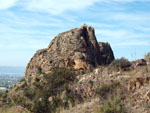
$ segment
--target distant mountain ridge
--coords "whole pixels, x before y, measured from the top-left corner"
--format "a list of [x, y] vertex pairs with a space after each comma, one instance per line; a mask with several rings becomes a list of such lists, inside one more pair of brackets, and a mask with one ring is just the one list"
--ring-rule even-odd
[[24, 75], [25, 69], [25, 67], [17, 66], [0, 66], [0, 74], [19, 74]]

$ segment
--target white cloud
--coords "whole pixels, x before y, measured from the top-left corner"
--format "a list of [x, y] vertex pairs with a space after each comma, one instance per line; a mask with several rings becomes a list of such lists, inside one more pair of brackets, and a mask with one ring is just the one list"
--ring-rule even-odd
[[22, 1], [14, 0], [0, 0], [0, 10], [3, 9], [7, 9], [15, 5], [17, 5], [23, 7], [24, 7], [24, 9], [33, 11], [48, 12], [52, 14], [59, 14], [65, 12], [65, 11], [76, 10], [80, 11], [80, 10], [92, 5], [96, 3], [112, 3], [116, 2], [120, 3], [129, 2], [134, 2], [139, 1], [141, 2], [150, 1], [150, 0], [20, 0]]
[[0, 10], [7, 9], [15, 5], [18, 0], [0, 0]]
[[52, 14], [60, 14], [66, 11], [75, 10], [81, 11], [80, 10], [92, 5], [96, 3], [115, 3], [113, 2], [119, 3], [134, 2], [138, 1], [141, 2], [150, 1], [150, 0], [23, 0], [25, 1], [21, 3], [23, 4], [25, 9], [35, 11], [43, 11], [48, 12]]
[[141, 21], [146, 22], [150, 20], [150, 14], [148, 13], [142, 13], [144, 12], [140, 13], [132, 13], [128, 12], [130, 13], [115, 13], [114, 15], [114, 13], [110, 15], [110, 18], [115, 20], [128, 21], [133, 22], [137, 22]]
[[79, 10], [91, 5], [92, 5], [96, 2], [100, 0], [82, 0], [84, 1], [76, 0], [24, 0], [20, 1], [16, 0], [0, 0], [0, 10], [5, 9], [7, 9], [14, 6], [15, 5], [19, 5], [17, 6], [25, 7], [23, 8], [27, 10], [38, 11], [43, 11], [48, 12], [52, 14], [59, 14], [65, 11], [72, 10]]
[[63, 11], [74, 10], [79, 10], [91, 5], [92, 5], [99, 0], [31, 0], [28, 2], [24, 2], [24, 5], [26, 9], [36, 11], [43, 11], [48, 12], [52, 14], [59, 14], [65, 12]]
[[124, 46], [127, 45], [125, 46], [133, 45], [131, 46], [140, 45], [138, 46], [145, 45], [150, 45], [150, 34], [140, 33], [135, 32], [130, 30], [125, 29], [115, 30], [105, 30], [97, 29], [96, 31], [96, 35], [100, 36], [100, 40], [105, 42], [109, 41], [112, 45], [117, 46]]

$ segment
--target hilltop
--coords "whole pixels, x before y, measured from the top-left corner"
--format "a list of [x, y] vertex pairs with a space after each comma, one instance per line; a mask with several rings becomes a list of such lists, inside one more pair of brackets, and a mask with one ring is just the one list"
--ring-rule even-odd
[[150, 89], [148, 86], [150, 82], [150, 71], [149, 58], [144, 59], [140, 59], [136, 61], [130, 62], [126, 58], [115, 59], [113, 51], [109, 43], [97, 42], [94, 29], [91, 26], [83, 25], [81, 27], [72, 29], [66, 32], [61, 33], [53, 39], [47, 48], [43, 49], [37, 51], [31, 59], [26, 68], [25, 76], [13, 87], [5, 94], [1, 96], [0, 106], [1, 106], [0, 111], [4, 113], [11, 111], [15, 113], [22, 113], [20, 112], [29, 113], [109, 113], [146, 113], [150, 112], [149, 102], [150, 98]]

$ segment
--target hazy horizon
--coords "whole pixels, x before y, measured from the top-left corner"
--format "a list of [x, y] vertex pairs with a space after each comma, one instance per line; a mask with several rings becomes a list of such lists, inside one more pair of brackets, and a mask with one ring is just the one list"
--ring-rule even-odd
[[22, 66], [18, 67], [20, 66], [0, 66], [0, 74], [13, 74], [18, 75], [16, 74], [24, 75], [25, 69], [25, 67], [20, 67]]

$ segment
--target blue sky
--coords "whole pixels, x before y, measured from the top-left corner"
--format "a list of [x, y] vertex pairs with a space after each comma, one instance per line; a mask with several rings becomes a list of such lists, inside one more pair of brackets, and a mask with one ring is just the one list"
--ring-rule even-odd
[[0, 53], [0, 66], [26, 66], [29, 61], [35, 52], [39, 49], [46, 48], [50, 42], [54, 37], [60, 33], [71, 29], [76, 27], [80, 27], [83, 23], [91, 26], [95, 28], [96, 36], [98, 41], [110, 43], [114, 52], [116, 58], [125, 57], [130, 60], [134, 60], [143, 57], [146, 53], [150, 51], [150, 0], [0, 0]]

